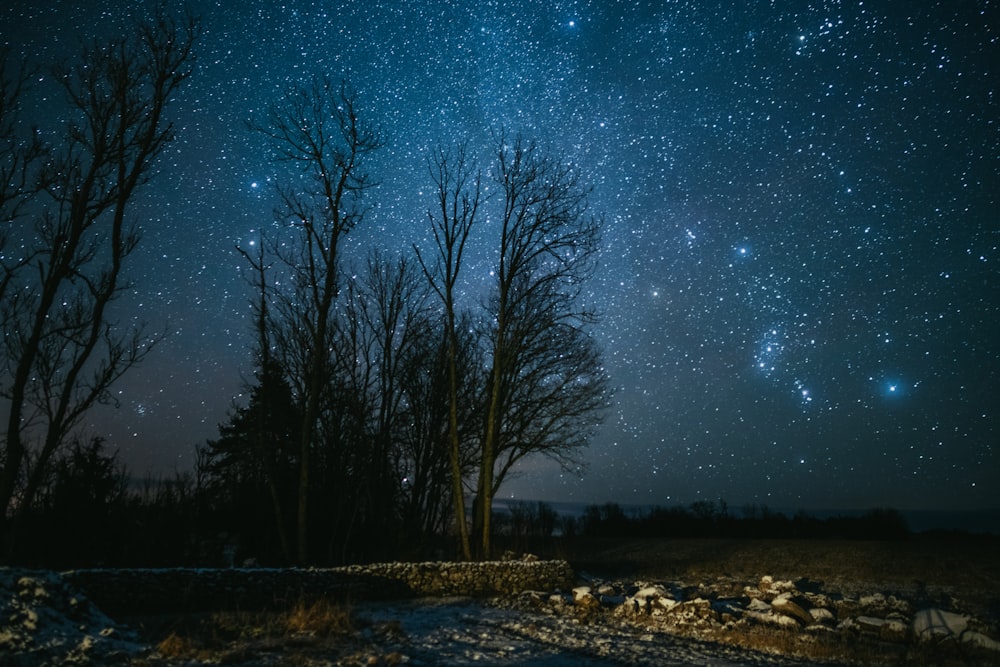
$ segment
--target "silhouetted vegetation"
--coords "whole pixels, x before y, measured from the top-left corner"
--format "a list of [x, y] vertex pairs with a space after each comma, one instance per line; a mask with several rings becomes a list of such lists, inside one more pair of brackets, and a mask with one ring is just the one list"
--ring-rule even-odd
[[[282, 565], [288, 556], [275, 538], [277, 522], [261, 470], [247, 465], [242, 457], [229, 458], [231, 452], [250, 445], [245, 427], [256, 403], [253, 398], [247, 408], [235, 411], [232, 422], [220, 428], [221, 437], [202, 451], [197, 472], [156, 479], [130, 480], [124, 467], [100, 439], [74, 443], [57, 462], [34, 507], [26, 513], [24, 540], [14, 562], [52, 568], [95, 566], [120, 567]], [[493, 513], [494, 536], [498, 550], [573, 558], [574, 546], [593, 541], [626, 541], [653, 538], [853, 540], [884, 541], [977, 539], [977, 535], [953, 531], [912, 534], [900, 511], [879, 507], [856, 515], [821, 518], [801, 511], [791, 515], [750, 504], [733, 513], [724, 501], [703, 501], [684, 506], [629, 509], [615, 503], [585, 506], [581, 515], [560, 514], [546, 502], [511, 502]], [[433, 504], [449, 502], [446, 457], [435, 456], [437, 500], [418, 499], [413, 489], [403, 485], [395, 514], [389, 516], [392, 532], [385, 539], [348, 545], [354, 551], [315, 558], [318, 563], [362, 562], [458, 557], [452, 526], [441, 520], [450, 510]], [[284, 498], [294, 498], [292, 482], [278, 483]], [[446, 421], [445, 394], [441, 394], [440, 425]], [[439, 455], [447, 447], [446, 430], [441, 431]], [[282, 517], [291, 526], [295, 515], [289, 511]], [[330, 499], [317, 494], [315, 499], [320, 507]], [[332, 533], [329, 545], [343, 546]], [[284, 465], [286, 476], [294, 473], [293, 466]], [[331, 524], [337, 519], [317, 514]]]
[[800, 511], [790, 517], [783, 513], [774, 511], [763, 505], [746, 505], [739, 515], [732, 514], [724, 500], [716, 501], [699, 501], [687, 506], [655, 507], [630, 513], [615, 503], [587, 506], [580, 521], [579, 534], [588, 537], [613, 538], [799, 538], [832, 539], [893, 540], [906, 539], [910, 533], [906, 520], [898, 510], [887, 508], [874, 508], [858, 516], [836, 516], [828, 518], [819, 518]]
[[[178, 22], [158, 13], [154, 19], [137, 23], [129, 36], [96, 43], [83, 50], [78, 60], [52, 68], [51, 74], [65, 101], [64, 116], [52, 135], [35, 127], [28, 132], [21, 122], [31, 69], [10, 64], [7, 50], [0, 51], [0, 352], [0, 396], [4, 401], [6, 424], [0, 432], [0, 537], [6, 541], [3, 551], [10, 553], [60, 453], [70, 446], [85, 415], [96, 405], [115, 403], [110, 388], [149, 354], [161, 336], [136, 326], [118, 324], [114, 303], [132, 287], [125, 269], [141, 238], [140, 228], [130, 218], [137, 193], [153, 174], [153, 165], [174, 135], [164, 110], [191, 73], [192, 50], [199, 30], [193, 17]], [[48, 144], [47, 135], [60, 138]]]
[[[609, 392], [599, 349], [585, 328], [595, 319], [580, 299], [598, 247], [600, 220], [587, 211], [588, 192], [575, 169], [525, 139], [498, 132], [484, 178], [464, 149], [441, 149], [428, 163], [436, 191], [428, 217], [437, 253], [388, 256], [375, 247], [359, 257], [345, 245], [346, 235], [363, 221], [374, 178], [367, 172], [368, 156], [382, 146], [379, 132], [364, 121], [352, 89], [322, 76], [278, 99], [250, 123], [279, 167], [275, 221], [244, 255], [253, 311], [253, 376], [217, 438], [197, 447], [196, 470], [129, 489], [126, 473], [98, 439], [81, 445], [83, 418], [96, 404], [116, 402], [111, 387], [150, 353], [161, 337], [108, 316], [117, 297], [132, 287], [123, 268], [140, 241], [141, 224], [129, 220], [133, 202], [173, 132], [163, 110], [189, 75], [198, 22], [157, 17], [137, 25], [134, 36], [95, 45], [52, 77], [64, 88], [68, 110], [62, 143], [45, 144], [42, 131], [24, 132], [21, 111], [34, 71], [14, 66], [0, 49], [0, 362], [0, 397], [9, 417], [0, 438], [0, 538], [6, 560], [43, 563], [192, 563], [252, 555], [269, 563], [338, 563], [438, 551], [443, 536], [457, 535], [461, 557], [481, 556], [490, 557], [493, 496], [519, 460], [539, 453], [571, 467], [600, 419]], [[479, 294], [455, 293], [465, 242], [479, 233], [493, 280]], [[489, 215], [500, 222], [496, 240], [476, 221]]]

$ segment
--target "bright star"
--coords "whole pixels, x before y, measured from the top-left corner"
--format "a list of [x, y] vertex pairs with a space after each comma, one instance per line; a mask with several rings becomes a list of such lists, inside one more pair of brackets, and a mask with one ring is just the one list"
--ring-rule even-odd
[[876, 382], [879, 388], [879, 392], [884, 398], [893, 397], [901, 397], [906, 396], [906, 384], [898, 378], [888, 377], [884, 377], [880, 379], [875, 377], [869, 377], [871, 381]]

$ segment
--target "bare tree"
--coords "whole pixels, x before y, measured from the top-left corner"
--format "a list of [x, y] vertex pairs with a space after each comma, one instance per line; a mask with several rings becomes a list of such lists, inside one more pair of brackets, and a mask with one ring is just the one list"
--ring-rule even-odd
[[414, 356], [405, 368], [401, 380], [407, 397], [406, 418], [393, 464], [397, 477], [402, 480], [400, 496], [398, 500], [402, 527], [410, 544], [415, 544], [417, 538], [444, 532], [453, 504], [451, 485], [449, 422], [450, 396], [448, 382], [448, 341], [443, 329], [439, 327], [427, 331], [416, 344], [421, 356]]
[[30, 261], [30, 256], [20, 256], [15, 259], [8, 257], [5, 251], [11, 228], [22, 214], [24, 208], [45, 186], [39, 167], [39, 161], [49, 153], [33, 127], [29, 137], [24, 137], [19, 130], [19, 121], [22, 114], [22, 105], [32, 72], [25, 63], [16, 69], [10, 61], [10, 52], [8, 48], [0, 48], [0, 303], [4, 302], [8, 287], [15, 273]]
[[[500, 191], [500, 237], [493, 292], [489, 302], [490, 331], [487, 337], [491, 364], [487, 383], [484, 427], [474, 521], [479, 555], [485, 559], [491, 556], [491, 526], [492, 500], [499, 483], [517, 460], [534, 451], [564, 460], [569, 448], [586, 442], [587, 431], [604, 401], [605, 384], [597, 350], [582, 329], [595, 318], [579, 304], [582, 283], [591, 275], [599, 242], [600, 221], [587, 212], [587, 191], [581, 187], [578, 174], [571, 167], [542, 155], [535, 145], [515, 136], [511, 141], [503, 133], [497, 137], [497, 150], [493, 178]], [[507, 455], [498, 475], [496, 465], [502, 454]]]
[[495, 475], [493, 486], [494, 495], [518, 461], [529, 455], [540, 454], [555, 460], [566, 470], [576, 470], [583, 467], [578, 455], [596, 429], [608, 404], [609, 388], [599, 347], [590, 335], [574, 321], [562, 318], [554, 303], [565, 299], [565, 295], [555, 296], [543, 290], [533, 299], [526, 299], [522, 306], [532, 310], [518, 316], [512, 337], [518, 341], [519, 351], [506, 369], [501, 383], [504, 399], [502, 429], [497, 441]]
[[290, 95], [283, 103], [270, 107], [266, 123], [255, 127], [269, 138], [280, 159], [295, 169], [299, 177], [295, 184], [278, 188], [284, 206], [278, 215], [292, 224], [297, 238], [288, 249], [279, 250], [279, 256], [292, 279], [292, 293], [278, 294], [276, 318], [281, 324], [271, 341], [286, 357], [283, 367], [292, 374], [302, 406], [300, 437], [297, 525], [297, 557], [301, 563], [308, 559], [308, 502], [310, 491], [310, 454], [314, 449], [323, 393], [331, 370], [334, 306], [339, 290], [340, 241], [364, 217], [359, 198], [373, 183], [363, 168], [364, 157], [381, 145], [378, 135], [358, 119], [354, 96], [343, 86], [336, 86], [324, 77]]
[[375, 370], [375, 394], [372, 401], [374, 412], [371, 428], [371, 442], [365, 457], [368, 464], [363, 496], [367, 509], [369, 531], [374, 539], [384, 539], [394, 533], [386, 522], [392, 518], [399, 492], [399, 481], [393, 473], [392, 462], [396, 442], [402, 431], [402, 420], [406, 413], [403, 373], [420, 349], [418, 345], [431, 325], [427, 308], [428, 294], [426, 284], [412, 262], [404, 257], [391, 261], [378, 252], [369, 254], [367, 269], [363, 280], [360, 313], [372, 336], [374, 344], [372, 364]]
[[[152, 21], [139, 24], [134, 36], [91, 46], [76, 64], [54, 72], [67, 97], [70, 112], [64, 144], [52, 150], [44, 169], [37, 173], [25, 154], [12, 166], [14, 199], [6, 192], [4, 218], [10, 218], [10, 204], [21, 192], [32, 195], [19, 211], [34, 222], [32, 232], [19, 230], [27, 245], [16, 266], [3, 301], [3, 394], [9, 405], [0, 478], [0, 512], [9, 512], [20, 482], [24, 485], [16, 504], [20, 509], [30, 505], [52, 457], [94, 404], [112, 402], [110, 387], [148, 354], [158, 337], [147, 335], [141, 327], [124, 332], [109, 317], [109, 305], [129, 287], [123, 268], [140, 240], [139, 228], [127, 221], [127, 211], [139, 188], [151, 178], [154, 161], [173, 134], [164, 114], [166, 105], [190, 74], [191, 53], [199, 29], [190, 16], [180, 23], [159, 15]], [[31, 192], [36, 183], [44, 184], [44, 192]]]
[[[599, 242], [600, 221], [587, 212], [587, 193], [574, 169], [542, 155], [535, 144], [499, 133], [492, 175], [497, 194], [487, 202], [481, 180], [469, 163], [464, 145], [452, 152], [439, 149], [430, 163], [436, 190], [436, 210], [429, 215], [437, 253], [433, 264], [428, 263], [415, 245], [417, 256], [446, 313], [449, 348], [451, 412], [451, 458], [454, 499], [464, 556], [490, 557], [492, 497], [518, 461], [531, 454], [547, 455], [567, 467], [575, 464], [575, 452], [587, 442], [607, 402], [607, 385], [599, 350], [585, 329], [596, 318], [581, 305], [581, 286], [592, 273]], [[461, 445], [456, 416], [458, 408], [457, 345], [455, 290], [465, 247], [482, 204], [492, 203], [500, 227], [492, 290], [486, 306], [487, 327], [478, 334], [488, 364], [481, 399], [473, 525], [475, 544], [470, 546], [463, 510], [464, 490], [460, 460]]]
[[418, 246], [414, 246], [418, 259], [429, 282], [444, 306], [448, 347], [447, 359], [448, 369], [450, 460], [454, 511], [463, 557], [469, 561], [472, 556], [465, 507], [462, 469], [460, 459], [461, 446], [458, 421], [459, 403], [458, 352], [459, 348], [456, 324], [455, 290], [460, 272], [465, 248], [482, 199], [481, 177], [473, 171], [467, 159], [467, 147], [463, 144], [452, 153], [440, 148], [429, 163], [432, 180], [436, 187], [436, 209], [428, 213], [436, 249], [435, 263], [430, 265], [423, 259]]
[[[404, 480], [400, 496], [400, 512], [404, 529], [417, 538], [442, 534], [451, 523], [454, 512], [452, 461], [450, 366], [450, 338], [447, 334], [445, 318], [437, 316], [431, 327], [425, 328], [413, 347], [412, 354], [402, 369], [401, 381], [406, 397], [406, 418], [398, 438], [397, 478]], [[482, 364], [476, 333], [470, 317], [466, 314], [456, 322], [457, 342], [456, 373], [459, 383], [457, 408], [459, 481], [467, 480], [476, 469], [481, 418]]]

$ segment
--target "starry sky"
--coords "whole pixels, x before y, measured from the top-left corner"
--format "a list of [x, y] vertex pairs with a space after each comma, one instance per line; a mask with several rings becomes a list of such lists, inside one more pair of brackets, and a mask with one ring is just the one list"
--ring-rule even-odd
[[[373, 245], [398, 252], [429, 239], [425, 212], [432, 204], [425, 160], [433, 147], [467, 139], [474, 150], [487, 151], [492, 127], [522, 132], [578, 168], [592, 188], [591, 209], [606, 217], [600, 266], [586, 296], [604, 315], [595, 332], [604, 347], [615, 401], [585, 457], [587, 469], [571, 475], [544, 461], [528, 462], [500, 496], [557, 501], [671, 504], [723, 498], [733, 507], [754, 503], [793, 508], [975, 509], [1000, 506], [1000, 145], [1000, 3], [994, 1], [760, 0], [745, 2], [613, 0], [491, 1], [190, 0], [202, 23], [195, 73], [168, 110], [177, 133], [132, 209], [145, 234], [130, 270], [135, 291], [119, 304], [118, 317], [170, 332], [155, 353], [116, 386], [120, 407], [95, 410], [86, 427], [115, 447], [134, 474], [167, 474], [193, 466], [195, 444], [216, 436], [252, 370], [249, 293], [236, 249], [271, 225], [281, 170], [247, 122], [317, 74], [346, 80], [356, 89], [363, 119], [381, 128], [386, 144], [368, 165], [379, 186], [368, 193], [369, 215], [351, 235], [348, 253], [359, 260]], [[77, 54], [82, 40], [122, 33], [153, 4], [120, 0], [40, 3], [14, 0], [0, 8], [0, 42], [35, 65]], [[62, 112], [51, 81], [41, 76], [27, 122], [54, 127]], [[486, 279], [490, 266], [486, 240], [478, 239], [466, 272], [471, 286]]]

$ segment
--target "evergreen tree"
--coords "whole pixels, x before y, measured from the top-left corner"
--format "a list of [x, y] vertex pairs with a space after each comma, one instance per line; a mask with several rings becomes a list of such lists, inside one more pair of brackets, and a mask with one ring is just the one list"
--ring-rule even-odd
[[[259, 371], [256, 384], [251, 388], [248, 404], [235, 410], [229, 422], [219, 426], [220, 438], [206, 443], [199, 465], [211, 498], [223, 516], [228, 517], [230, 530], [235, 530], [246, 548], [253, 548], [258, 555], [279, 556], [282, 561], [289, 561], [288, 543], [289, 509], [294, 506], [298, 443], [301, 417], [290, 386], [278, 365], [271, 360]], [[270, 548], [276, 535], [281, 554], [266, 554], [261, 551]], [[269, 524], [273, 526], [273, 531], [263, 528]]]

